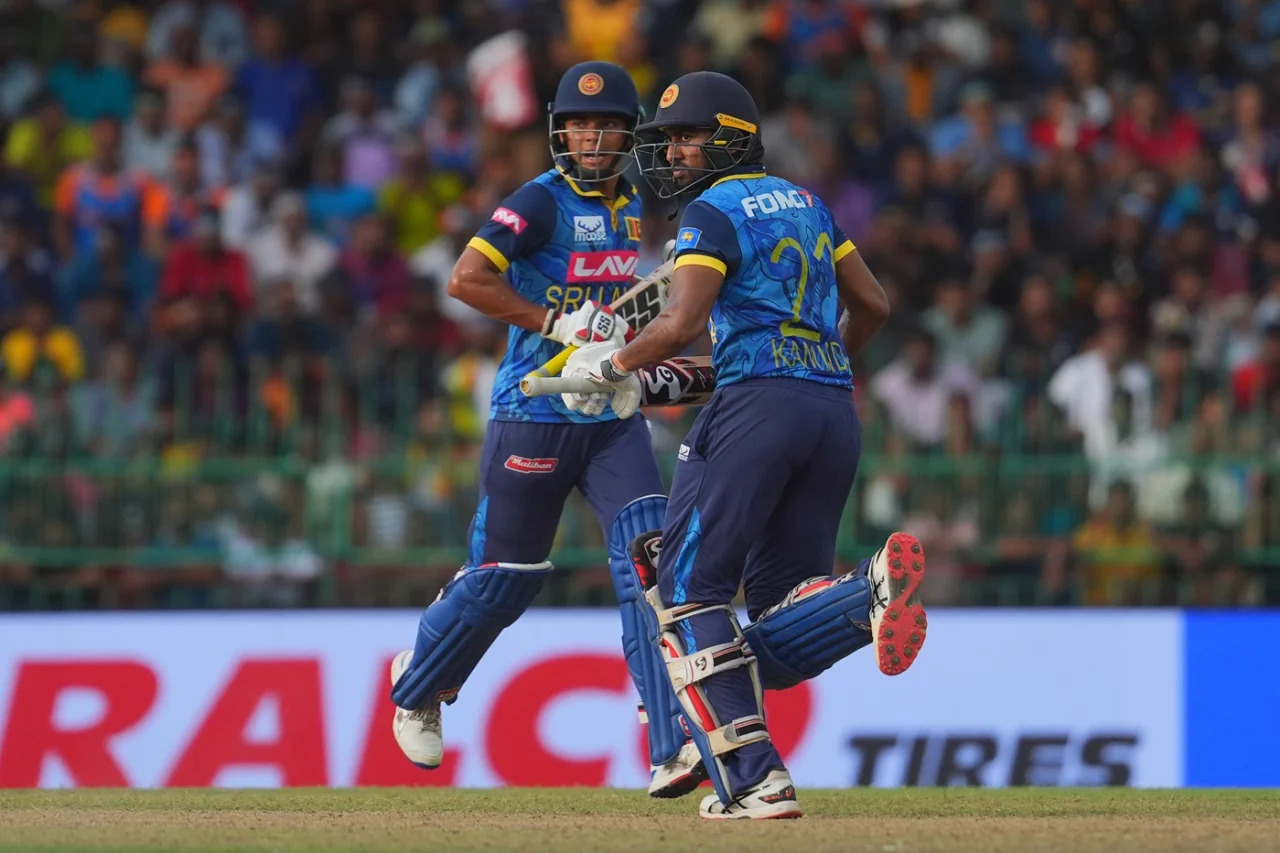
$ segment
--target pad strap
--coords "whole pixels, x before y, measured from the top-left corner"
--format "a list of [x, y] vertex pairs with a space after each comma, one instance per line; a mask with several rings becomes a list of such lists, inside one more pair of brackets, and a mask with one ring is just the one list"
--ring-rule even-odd
[[673, 686], [678, 691], [689, 685], [699, 682], [717, 672], [723, 672], [751, 663], [750, 650], [741, 637], [732, 642], [716, 645], [689, 655], [685, 655], [668, 661], [667, 668]]
[[752, 715], [739, 718], [714, 730], [707, 732], [707, 737], [713, 752], [718, 756], [732, 751], [753, 742], [771, 739], [770, 738], [763, 715]]

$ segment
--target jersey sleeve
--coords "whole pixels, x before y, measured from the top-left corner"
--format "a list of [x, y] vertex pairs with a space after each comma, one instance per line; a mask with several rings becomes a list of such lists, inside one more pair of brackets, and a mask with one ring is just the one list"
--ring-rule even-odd
[[838, 262], [850, 253], [856, 250], [856, 246], [839, 225], [833, 222], [832, 227], [834, 251], [833, 256], [834, 262]]
[[695, 201], [684, 212], [676, 237], [675, 268], [691, 264], [710, 267], [719, 271], [727, 277], [742, 263], [742, 257], [737, 234], [732, 222], [726, 214], [705, 201]]
[[549, 240], [554, 232], [555, 218], [559, 215], [551, 191], [540, 184], [531, 183], [525, 185], [503, 201], [494, 211], [490, 218], [469, 241], [468, 246], [481, 252], [501, 271], [505, 272], [513, 260], [530, 254]]

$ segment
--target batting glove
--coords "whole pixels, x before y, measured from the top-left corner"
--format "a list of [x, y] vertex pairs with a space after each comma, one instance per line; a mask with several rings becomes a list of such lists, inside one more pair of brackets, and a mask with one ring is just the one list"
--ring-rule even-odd
[[[633, 373], [619, 370], [611, 358], [620, 347], [611, 341], [587, 345], [577, 350], [569, 358], [562, 375], [570, 377], [585, 377], [598, 384], [615, 414], [621, 419], [629, 418], [638, 411], [642, 398], [642, 386], [639, 377]], [[603, 402], [598, 399], [599, 395], [595, 393], [587, 395], [566, 394], [561, 396], [569, 408], [584, 414], [598, 414], [603, 411]]]
[[583, 306], [568, 314], [561, 314], [550, 310], [542, 334], [546, 337], [553, 339], [566, 346], [570, 345], [580, 347], [593, 343], [615, 341], [620, 347], [631, 338], [631, 331], [627, 323], [617, 316], [610, 307], [588, 300]]

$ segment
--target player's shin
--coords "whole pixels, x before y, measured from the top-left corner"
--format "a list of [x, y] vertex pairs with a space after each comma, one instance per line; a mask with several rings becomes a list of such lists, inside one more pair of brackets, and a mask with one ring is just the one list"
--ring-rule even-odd
[[537, 564], [491, 563], [462, 569], [441, 592], [436, 601], [423, 612], [412, 659], [393, 687], [391, 697], [397, 707], [413, 710], [435, 703], [452, 703], [462, 685], [501, 631], [515, 621], [533, 601], [553, 565], [546, 561]]
[[[632, 542], [647, 533], [661, 529], [667, 501], [664, 495], [650, 495], [631, 502], [618, 513], [610, 532], [610, 569], [621, 609], [623, 651], [631, 675], [641, 699], [648, 728], [649, 760], [654, 768], [660, 767], [675, 758], [687, 739], [680, 723], [681, 708], [665, 676], [664, 664], [655, 652], [645, 620], [646, 611], [652, 612], [644, 597], [645, 589], [629, 551]], [[660, 543], [660, 537], [652, 537], [648, 542]]]

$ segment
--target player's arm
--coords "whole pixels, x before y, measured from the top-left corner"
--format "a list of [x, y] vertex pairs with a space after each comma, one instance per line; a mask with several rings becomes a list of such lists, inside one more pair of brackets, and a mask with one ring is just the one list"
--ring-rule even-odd
[[886, 293], [864, 262], [851, 241], [836, 227], [835, 270], [840, 301], [844, 304], [846, 311], [839, 321], [839, 330], [846, 349], [850, 355], [858, 355], [889, 316], [890, 308]]
[[512, 261], [531, 253], [550, 240], [555, 214], [554, 200], [549, 191], [540, 185], [529, 184], [508, 197], [470, 241], [453, 268], [447, 290], [448, 294], [495, 320], [531, 331], [546, 333], [556, 319], [554, 310], [536, 304], [522, 296], [514, 289], [505, 274]]
[[731, 222], [723, 213], [704, 202], [695, 202], [686, 210], [677, 233], [674, 268], [666, 308], [612, 359], [614, 363], [623, 372], [630, 372], [679, 355], [705, 332], [715, 302], [727, 277], [741, 262], [736, 233]]

